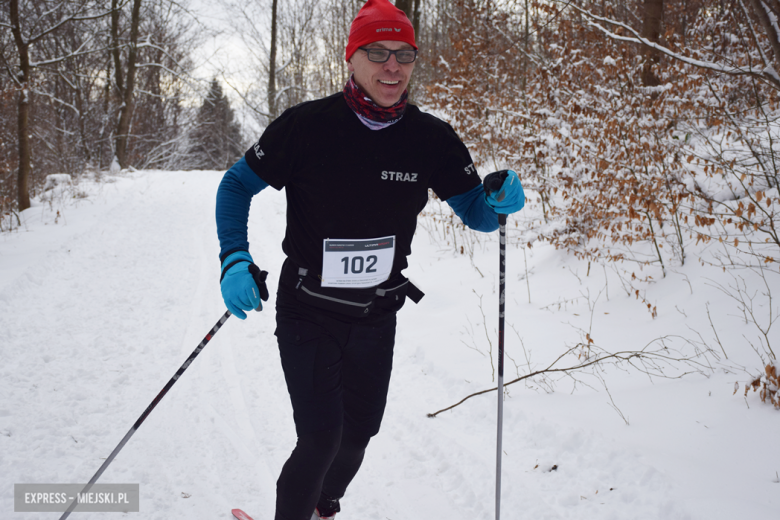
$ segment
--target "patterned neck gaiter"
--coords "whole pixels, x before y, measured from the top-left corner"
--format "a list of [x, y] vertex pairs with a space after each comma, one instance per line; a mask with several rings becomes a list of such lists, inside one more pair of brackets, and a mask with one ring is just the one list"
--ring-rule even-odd
[[363, 124], [372, 130], [379, 130], [387, 127], [401, 120], [406, 109], [408, 94], [405, 90], [399, 101], [391, 107], [381, 107], [377, 105], [360, 89], [351, 76], [345, 86], [343, 91], [345, 99], [348, 105], [357, 116]]

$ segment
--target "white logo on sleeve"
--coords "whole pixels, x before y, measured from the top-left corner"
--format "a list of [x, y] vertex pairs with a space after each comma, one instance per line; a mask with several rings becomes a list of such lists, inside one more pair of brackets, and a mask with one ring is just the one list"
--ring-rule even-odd
[[259, 161], [265, 153], [261, 150], [259, 140], [254, 146], [253, 148], [256, 155]]
[[476, 173], [476, 169], [473, 164], [470, 164], [466, 167], [464, 169], [467, 175], [468, 174]]

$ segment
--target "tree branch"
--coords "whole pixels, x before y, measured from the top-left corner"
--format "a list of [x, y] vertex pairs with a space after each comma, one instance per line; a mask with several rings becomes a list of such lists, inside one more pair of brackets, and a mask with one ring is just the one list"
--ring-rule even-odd
[[57, 63], [76, 57], [97, 52], [101, 52], [105, 50], [105, 48], [95, 49], [85, 52], [79, 52], [92, 41], [95, 35], [90, 35], [76, 50], [66, 55], [39, 62], [31, 62], [30, 67], [40, 67]]
[[[752, 67], [734, 67], [713, 62], [694, 59], [673, 51], [659, 44], [650, 41], [642, 36], [629, 26], [621, 22], [596, 15], [587, 10], [572, 4], [571, 7], [579, 12], [586, 18], [586, 22], [589, 26], [601, 31], [604, 35], [613, 40], [639, 44], [649, 47], [673, 59], [699, 68], [713, 71], [718, 73], [730, 75], [746, 75], [755, 77], [769, 84], [775, 89], [780, 90], [780, 76], [774, 68], [770, 66], [764, 69], [756, 69]], [[618, 35], [599, 23], [620, 27], [634, 36], [631, 37]]]
[[[73, 15], [65, 17], [57, 23], [33, 37], [30, 37], [27, 41], [28, 44], [33, 44], [40, 40], [49, 34], [55, 31], [64, 25], [72, 21], [82, 21], [98, 19], [107, 16], [111, 14], [111, 10], [96, 14], [97, 15], [81, 16], [77, 15], [84, 8], [83, 3]], [[59, 8], [59, 6], [51, 11], [52, 12]], [[60, 5], [66, 4], [68, 2], [63, 2]]]
[[[644, 373], [666, 378], [679, 378], [691, 372], [686, 372], [674, 377], [666, 375], [659, 369], [658, 362], [681, 363], [695, 367], [697, 371], [710, 367], [696, 361], [693, 357], [680, 356], [676, 357], [669, 354], [670, 350], [665, 346], [655, 350], [648, 350], [654, 343], [659, 342], [663, 345], [664, 341], [671, 338], [680, 338], [677, 336], [665, 336], [655, 339], [646, 345], [643, 349], [636, 351], [623, 351], [611, 353], [605, 351], [594, 358], [587, 359], [582, 363], [563, 368], [556, 368], [557, 364], [565, 357], [584, 347], [597, 348], [593, 345], [588, 345], [580, 343], [568, 349], [545, 368], [527, 374], [505, 383], [504, 387], [542, 374], [565, 373], [575, 372], [601, 364], [607, 361], [621, 362], [627, 362]], [[470, 394], [454, 404], [433, 413], [429, 413], [428, 417], [432, 418], [443, 412], [454, 408], [474, 397], [498, 390], [494, 387]], [[633, 363], [638, 362], [644, 366], [639, 367]], [[655, 366], [654, 370], [649, 369], [651, 365]]]

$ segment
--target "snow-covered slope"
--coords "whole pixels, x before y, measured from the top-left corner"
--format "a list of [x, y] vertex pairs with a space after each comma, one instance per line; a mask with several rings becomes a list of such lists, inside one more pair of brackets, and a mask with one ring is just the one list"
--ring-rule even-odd
[[[629, 295], [615, 270], [592, 268], [544, 245], [528, 251], [510, 246], [508, 274], [507, 380], [541, 368], [590, 335], [595, 345], [609, 351], [638, 350], [665, 335], [709, 342], [718, 354], [695, 360], [713, 367], [678, 379], [651, 378], [627, 365], [606, 368], [600, 375], [558, 373], [509, 386], [505, 402], [502, 519], [688, 519], [775, 518], [780, 504], [780, 451], [777, 440], [780, 413], [755, 397], [732, 396], [735, 382], [749, 379], [739, 365], [757, 374], [761, 362], [748, 343], [756, 334], [717, 285], [729, 286], [730, 275], [693, 263], [672, 269], [664, 279], [649, 270], [655, 282], [641, 286], [646, 299], [659, 310], [655, 320], [635, 295]], [[224, 310], [218, 286], [218, 250], [213, 213], [220, 172], [145, 172], [120, 175], [111, 183], [78, 187], [88, 197], [37, 205], [23, 214], [23, 228], [0, 237], [0, 518], [58, 518], [58, 514], [13, 513], [13, 483], [75, 483], [87, 481]], [[393, 383], [383, 429], [370, 446], [364, 466], [343, 501], [342, 520], [487, 520], [494, 517], [496, 393], [479, 396], [431, 419], [427, 415], [493, 385], [488, 337], [496, 350], [497, 237], [481, 237], [472, 259], [420, 228], [407, 274], [427, 293], [420, 305], [408, 304], [400, 313]], [[232, 507], [240, 507], [259, 520], [272, 518], [276, 477], [295, 442], [291, 411], [275, 346], [273, 295], [265, 310], [244, 322], [232, 317], [133, 437], [99, 482], [140, 483], [141, 514], [74, 514], [73, 518], [228, 519]], [[272, 288], [282, 262], [285, 196], [267, 190], [254, 200], [250, 221], [250, 241], [255, 262], [269, 271]], [[669, 336], [668, 345], [691, 357], [697, 345]], [[574, 366], [583, 359], [571, 354], [559, 362], [562, 367]], [[716, 343], [707, 308], [728, 358]], [[664, 373], [675, 376], [681, 369], [665, 365]]]

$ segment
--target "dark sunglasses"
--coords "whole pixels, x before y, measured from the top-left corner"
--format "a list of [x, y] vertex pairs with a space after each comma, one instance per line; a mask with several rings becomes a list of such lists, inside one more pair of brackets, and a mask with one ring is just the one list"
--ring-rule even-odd
[[391, 55], [395, 55], [396, 61], [401, 64], [406, 64], [413, 63], [416, 59], [418, 51], [413, 49], [390, 50], [388, 49], [359, 47], [359, 49], [365, 51], [367, 54], [369, 61], [377, 63], [384, 63], [388, 61]]

